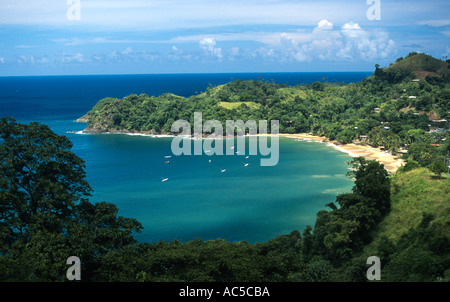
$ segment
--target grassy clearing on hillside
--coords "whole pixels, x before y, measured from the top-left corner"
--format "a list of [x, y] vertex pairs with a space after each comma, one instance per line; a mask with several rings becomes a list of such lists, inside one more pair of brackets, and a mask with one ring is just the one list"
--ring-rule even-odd
[[392, 183], [391, 210], [387, 217], [380, 223], [375, 240], [384, 235], [395, 243], [408, 229], [417, 227], [421, 221], [424, 212], [432, 214], [436, 217], [432, 223], [437, 224], [439, 230], [450, 237], [450, 179], [445, 178], [441, 179], [435, 179], [430, 171], [425, 168], [421, 168], [397, 175], [393, 178]]
[[296, 97], [302, 98], [300, 99], [306, 98], [307, 95], [306, 95], [305, 91], [302, 90], [297, 88], [289, 87], [285, 87], [287, 88], [281, 88], [277, 90], [276, 95], [278, 95], [281, 101], [294, 101]]
[[245, 104], [247, 107], [252, 108], [258, 109], [260, 106], [260, 105], [254, 102], [219, 102], [218, 105], [224, 108], [229, 110], [234, 109], [238, 107], [243, 104]]

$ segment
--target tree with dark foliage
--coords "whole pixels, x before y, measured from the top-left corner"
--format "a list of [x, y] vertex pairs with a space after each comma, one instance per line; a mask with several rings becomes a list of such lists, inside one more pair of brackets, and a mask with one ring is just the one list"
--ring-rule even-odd
[[[142, 225], [134, 219], [129, 219], [117, 216], [118, 209], [115, 205], [106, 203], [91, 204], [88, 200], [92, 190], [85, 178], [86, 174], [84, 161], [71, 152], [72, 144], [66, 137], [55, 134], [48, 126], [33, 122], [28, 125], [17, 123], [13, 118], [1, 118], [0, 123], [0, 272], [0, 280], [33, 281], [44, 281], [65, 280], [67, 267], [66, 259], [74, 254], [82, 260], [82, 267], [89, 267], [92, 272], [98, 264], [100, 257], [107, 252], [135, 242], [131, 235], [132, 231], [140, 231]], [[89, 274], [84, 274], [83, 279], [89, 279]]]

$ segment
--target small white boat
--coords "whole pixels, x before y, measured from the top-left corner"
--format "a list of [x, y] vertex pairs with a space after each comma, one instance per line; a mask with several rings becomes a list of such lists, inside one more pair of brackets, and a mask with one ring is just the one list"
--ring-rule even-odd
[[226, 169], [221, 169], [221, 171], [222, 173], [226, 171]]
[[247, 159], [250, 157], [248, 156], [244, 157]]
[[164, 158], [171, 158], [170, 154], [169, 156], [164, 156]]
[[244, 165], [246, 168], [249, 164], [250, 163], [245, 163]]
[[169, 178], [164, 178], [163, 177], [162, 182], [168, 181]]

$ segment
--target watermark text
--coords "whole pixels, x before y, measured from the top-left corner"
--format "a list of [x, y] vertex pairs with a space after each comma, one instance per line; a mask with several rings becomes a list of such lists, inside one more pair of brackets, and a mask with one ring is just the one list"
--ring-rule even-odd
[[[257, 155], [259, 149], [259, 154], [269, 158], [261, 158], [260, 161], [261, 166], [273, 166], [277, 164], [279, 159], [279, 142], [278, 138], [279, 130], [279, 121], [275, 120], [271, 121], [270, 138], [270, 147], [268, 143], [268, 122], [264, 120], [260, 120], [258, 124], [253, 120], [249, 120], [245, 123], [241, 120], [234, 121], [230, 120], [226, 120], [226, 136], [224, 137], [222, 123], [216, 120], [207, 120], [203, 126], [202, 116], [202, 112], [194, 112], [194, 130], [193, 134], [190, 123], [185, 120], [178, 120], [173, 123], [171, 127], [172, 133], [180, 133], [172, 141], [171, 149], [174, 155], [202, 155], [204, 152], [208, 155], [224, 155], [224, 138], [226, 138], [226, 155]], [[249, 141], [249, 149], [247, 154], [245, 143], [245, 130], [248, 129]], [[235, 136], [237, 143], [237, 147], [235, 150], [234, 141]], [[259, 134], [257, 126], [259, 124]], [[192, 141], [194, 146], [192, 151]], [[210, 134], [205, 138], [204, 136]]]

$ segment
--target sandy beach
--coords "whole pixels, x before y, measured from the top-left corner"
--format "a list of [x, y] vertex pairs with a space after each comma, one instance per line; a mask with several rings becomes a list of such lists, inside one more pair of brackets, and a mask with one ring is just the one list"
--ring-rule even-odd
[[335, 141], [330, 141], [325, 137], [316, 136], [308, 134], [279, 134], [279, 136], [285, 137], [289, 137], [299, 139], [320, 141], [326, 143], [330, 146], [353, 157], [357, 157], [362, 156], [369, 160], [376, 160], [384, 165], [386, 170], [391, 173], [395, 173], [399, 167], [400, 167], [405, 163], [402, 159], [385, 151], [378, 148], [373, 147], [366, 145], [358, 145], [353, 143], [349, 144], [340, 144]]
[[[377, 160], [383, 164], [388, 172], [395, 173], [399, 167], [400, 167], [405, 163], [402, 159], [383, 150], [370, 146], [351, 143], [352, 144], [341, 144], [336, 141], [331, 141], [327, 138], [323, 136], [317, 136], [310, 134], [304, 133], [302, 134], [278, 134], [278, 136], [283, 137], [305, 140], [312, 140], [326, 143], [330, 146], [353, 157], [357, 157], [362, 156], [369, 160]], [[102, 132], [106, 134], [119, 134], [135, 135], [157, 137], [172, 137], [177, 136], [172, 134], [162, 134], [158, 135], [144, 132], [138, 132], [132, 133], [125, 131], [115, 131], [113, 132]], [[86, 129], [78, 132], [81, 134], [90, 133], [85, 131]], [[226, 135], [221, 138], [226, 138]]]

